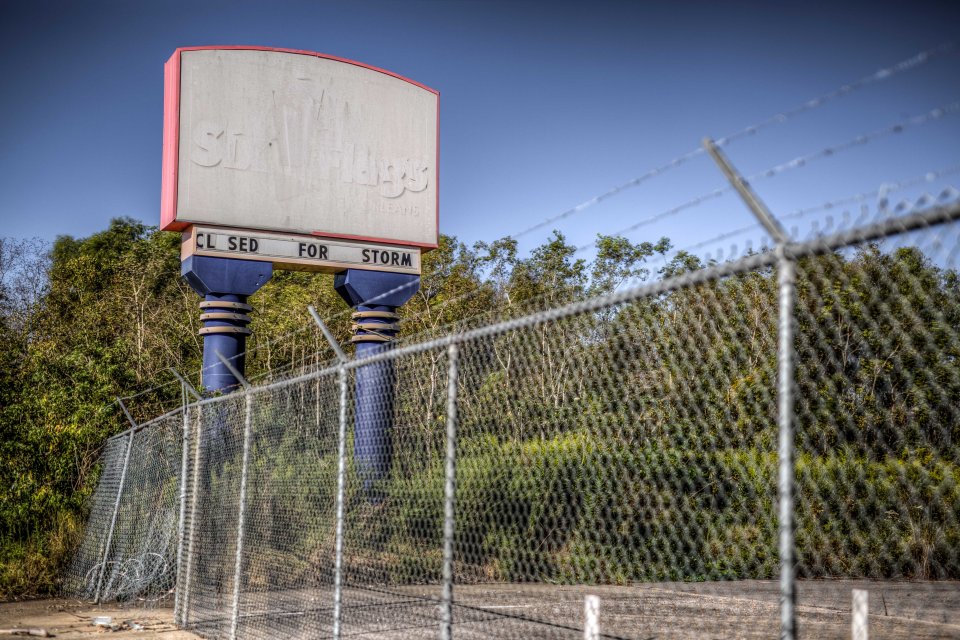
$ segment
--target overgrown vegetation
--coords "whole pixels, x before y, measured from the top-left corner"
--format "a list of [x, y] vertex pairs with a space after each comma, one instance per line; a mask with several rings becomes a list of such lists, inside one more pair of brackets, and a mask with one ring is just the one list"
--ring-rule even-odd
[[[465, 347], [461, 416], [458, 573], [463, 580], [539, 580], [563, 582], [770, 577], [775, 571], [775, 281], [771, 272], [756, 272], [485, 340]], [[960, 397], [960, 279], [909, 247], [888, 254], [870, 245], [853, 254], [814, 257], [800, 264], [798, 449], [800, 570], [806, 575], [960, 577], [959, 422], [955, 398]], [[179, 239], [130, 220], [115, 220], [107, 230], [84, 239], [60, 238], [50, 247], [3, 239], [0, 247], [0, 597], [51, 593], [79, 535], [104, 440], [127, 426], [112, 400], [169, 381], [168, 366], [187, 373], [200, 369], [198, 297], [179, 279]], [[511, 238], [470, 247], [444, 236], [439, 249], [425, 255], [422, 289], [404, 309], [404, 335], [422, 337], [612, 291], [625, 283], [700, 268], [699, 260], [682, 252], [658, 271], [649, 262], [670, 249], [668, 240], [642, 244], [600, 235], [594, 260], [581, 260], [558, 232], [525, 258]], [[439, 568], [444, 384], [442, 354], [427, 354], [402, 386], [395, 472], [385, 493], [396, 507], [386, 519], [381, 508], [353, 522], [395, 562], [397, 577], [433, 576]], [[323, 490], [335, 468], [328, 449], [305, 460], [312, 432], [290, 426], [257, 452], [252, 495], [280, 536], [251, 561], [293, 577], [331, 548], [328, 532], [295, 524], [332, 506]], [[247, 371], [251, 378], [324, 360], [324, 339], [308, 328], [307, 304], [327, 310], [334, 333], [345, 343], [350, 319], [328, 276], [279, 272], [251, 301], [257, 310]], [[151, 418], [178, 401], [179, 386], [171, 384], [129, 402], [137, 420]]]

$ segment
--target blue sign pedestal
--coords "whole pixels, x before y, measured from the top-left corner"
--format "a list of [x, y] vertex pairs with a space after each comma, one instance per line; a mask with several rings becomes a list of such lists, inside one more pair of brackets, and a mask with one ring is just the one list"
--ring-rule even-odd
[[[393, 360], [385, 360], [357, 368], [355, 387], [355, 414], [354, 455], [355, 467], [370, 501], [380, 501], [377, 484], [389, 476], [392, 457], [392, 434], [394, 410], [395, 373]], [[397, 308], [408, 301], [419, 290], [420, 278], [414, 275], [350, 269], [335, 276], [335, 290], [355, 311], [353, 317], [357, 330], [352, 340], [356, 345], [356, 358], [360, 360], [390, 348], [399, 330]]]
[[215, 354], [219, 353], [232, 364], [243, 375], [245, 362], [246, 338], [251, 332], [247, 326], [251, 320], [248, 313], [253, 308], [247, 304], [247, 298], [261, 288], [272, 277], [272, 263], [202, 256], [191, 256], [181, 263], [181, 273], [194, 290], [206, 299], [200, 304], [204, 326], [200, 332], [204, 339], [202, 385], [207, 393], [230, 392], [240, 383]]

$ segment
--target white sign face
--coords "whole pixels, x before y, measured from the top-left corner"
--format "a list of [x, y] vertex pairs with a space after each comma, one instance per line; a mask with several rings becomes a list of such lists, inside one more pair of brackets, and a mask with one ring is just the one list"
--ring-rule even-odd
[[325, 239], [314, 237], [198, 226], [194, 226], [184, 233], [180, 252], [182, 261], [193, 255], [210, 256], [266, 261], [284, 269], [335, 273], [351, 268], [414, 274], [420, 274], [420, 249], [407, 246], [396, 246]]
[[272, 50], [211, 48], [178, 50], [168, 64], [165, 128], [163, 229], [182, 230], [194, 223], [381, 242], [430, 248], [437, 246], [438, 150], [438, 93], [384, 71], [313, 54]]

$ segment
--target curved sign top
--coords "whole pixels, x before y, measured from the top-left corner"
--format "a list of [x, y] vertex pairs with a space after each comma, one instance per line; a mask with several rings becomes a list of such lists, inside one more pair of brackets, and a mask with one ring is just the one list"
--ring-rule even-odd
[[438, 246], [438, 127], [439, 93], [391, 72], [313, 52], [247, 47], [178, 48], [165, 66], [165, 108], [161, 229], [182, 230], [194, 224], [272, 231], [431, 248]]

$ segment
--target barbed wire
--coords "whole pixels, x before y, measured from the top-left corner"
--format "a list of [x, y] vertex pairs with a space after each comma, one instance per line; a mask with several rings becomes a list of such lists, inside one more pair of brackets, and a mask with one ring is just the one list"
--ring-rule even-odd
[[931, 110], [925, 113], [903, 119], [889, 126], [861, 135], [837, 145], [824, 148], [816, 152], [801, 156], [748, 176], [747, 180], [756, 180], [762, 178], [769, 178], [790, 170], [802, 167], [814, 161], [832, 156], [838, 153], [867, 144], [881, 138], [901, 133], [908, 128], [923, 125], [960, 111], [960, 100]]
[[[769, 117], [757, 123], [715, 140], [716, 146], [724, 146], [745, 137], [751, 136], [769, 127], [784, 123], [800, 115], [818, 108], [832, 101], [876, 83], [893, 77], [903, 72], [915, 69], [937, 56], [953, 50], [954, 45], [951, 41], [921, 52], [895, 64], [824, 94], [808, 100], [795, 107]], [[704, 153], [703, 147], [697, 147], [632, 179], [613, 187], [558, 214], [508, 236], [515, 239], [526, 235], [561, 220], [565, 219], [631, 188], [638, 186], [653, 178], [685, 164], [692, 159]]]
[[[751, 175], [747, 180], [755, 180], [771, 178], [792, 170], [798, 169], [818, 160], [834, 156], [845, 151], [867, 144], [886, 136], [902, 132], [908, 128], [922, 125], [960, 111], [960, 100], [931, 110], [922, 114], [903, 118], [884, 128], [856, 136], [851, 139], [773, 166]], [[688, 200], [628, 226], [610, 234], [616, 236], [633, 232], [640, 228], [673, 216], [711, 200], [713, 200], [733, 191], [732, 186], [724, 186], [698, 195]], [[412, 282], [394, 288], [370, 300], [370, 304], [418, 284]], [[475, 293], [471, 291], [443, 302], [446, 306]], [[580, 253], [594, 247], [595, 241], [576, 247], [575, 253]], [[610, 197], [603, 193], [599, 198]], [[506, 237], [516, 239], [515, 235]], [[338, 318], [339, 314], [332, 317]]]
[[919, 53], [896, 64], [879, 70], [854, 82], [842, 86], [835, 90], [812, 99], [791, 109], [770, 117], [756, 125], [747, 127], [733, 134], [715, 140], [715, 144], [721, 146], [748, 136], [754, 135], [763, 129], [779, 124], [806, 112], [818, 108], [824, 104], [873, 84], [890, 78], [902, 72], [915, 69], [937, 56], [947, 53], [954, 49], [954, 43], [948, 42]]
[[[943, 170], [929, 173], [921, 177], [898, 183], [886, 183], [877, 189], [778, 216], [781, 222], [797, 218], [819, 211], [825, 211], [851, 204], [861, 203], [860, 214], [850, 220], [849, 211], [844, 212], [843, 226], [854, 228], [866, 224], [871, 216], [869, 209], [863, 204], [869, 196], [877, 196], [885, 192], [912, 187], [951, 174], [960, 173], [960, 165]], [[901, 216], [920, 210], [926, 206], [946, 205], [960, 198], [960, 190], [949, 184], [935, 196], [925, 192], [914, 201], [902, 200], [891, 210], [885, 210], [879, 206], [872, 215], [875, 219]], [[713, 245], [750, 231], [759, 231], [764, 234], [760, 242], [761, 250], [768, 248], [769, 237], [758, 222], [675, 250], [672, 255], [689, 254], [697, 249]], [[832, 217], [823, 221], [826, 226], [820, 231], [825, 234], [833, 228], [835, 221]], [[709, 265], [714, 257], [709, 251], [703, 258]], [[731, 255], [738, 254], [737, 245], [732, 245], [729, 250]], [[716, 260], [722, 259], [723, 248], [719, 247]], [[667, 256], [661, 256], [661, 262], [666, 265]], [[790, 236], [796, 236], [795, 227]], [[812, 224], [816, 225], [818, 221], [814, 220]]]
[[[748, 176], [748, 181], [772, 178], [792, 170], [804, 167], [815, 161], [831, 157], [848, 150], [862, 146], [884, 137], [902, 132], [910, 127], [919, 126], [940, 119], [946, 115], [960, 112], [960, 101], [930, 110], [920, 115], [904, 118], [886, 127], [858, 136], [846, 141], [765, 169]], [[733, 191], [733, 187], [725, 186], [699, 195], [683, 203], [632, 224], [611, 234], [617, 236], [633, 232], [642, 227], [675, 215], [685, 210]], [[593, 242], [576, 248], [578, 253], [593, 247]]]
[[[155, 391], [171, 386], [175, 384], [179, 384], [178, 380], [174, 379], [165, 383], [154, 386], [127, 396], [118, 396], [118, 400], [132, 400], [143, 396]], [[158, 372], [147, 377], [153, 378], [154, 377], [158, 377], [160, 372]]]
[[[233, 356], [227, 360], [235, 360], [242, 357], [248, 358], [254, 355], [259, 351], [276, 345], [280, 342], [286, 340], [292, 336], [310, 331], [316, 327], [310, 326], [314, 323], [305, 323], [304, 325], [291, 330], [271, 339], [264, 338], [264, 343], [247, 349]], [[119, 400], [131, 400], [179, 383], [179, 380], [175, 379], [162, 384], [155, 385], [131, 395], [120, 397]], [[204, 367], [202, 367], [196, 371], [202, 384], [203, 374], [219, 367], [219, 363]], [[268, 371], [261, 375], [251, 377], [250, 380], [256, 380], [272, 373]], [[154, 373], [152, 377], [159, 377], [163, 371]]]
[[[274, 377], [285, 373], [296, 368], [306, 366], [303, 364], [310, 360], [318, 360], [321, 351], [308, 351], [304, 356], [281, 365], [267, 369], [253, 376], [248, 377], [248, 381], [253, 382], [262, 380], [268, 377]], [[308, 317], [301, 331], [312, 331], [316, 337], [318, 326]], [[316, 341], [321, 344], [327, 344], [325, 339]], [[336, 358], [330, 358], [331, 360]]]
[[[877, 189], [848, 196], [791, 212], [778, 217], [783, 220], [796, 219], [817, 211], [826, 210], [862, 201], [869, 197], [904, 189], [921, 184], [932, 182], [937, 179], [960, 172], [960, 165], [956, 165], [907, 178], [894, 181], [886, 181]], [[675, 214], [732, 191], [731, 187], [714, 190], [671, 208], [643, 221], [646, 224]], [[758, 225], [754, 224], [742, 228], [690, 246], [659, 257], [659, 261], [665, 265], [671, 256], [716, 242], [746, 231], [757, 229]], [[430, 310], [435, 312], [479, 293], [484, 287], [478, 286], [465, 293], [448, 299]], [[286, 366], [286, 370], [304, 367], [306, 362], [314, 357], [308, 356]], [[928, 114], [907, 119], [916, 123], [930, 121], [926, 116], [939, 110], [933, 110]], [[785, 168], [776, 173], [805, 166], [801, 163], [784, 163]], [[575, 254], [594, 247], [595, 242], [575, 248]], [[851, 148], [858, 145], [846, 143], [834, 147], [840, 149]], [[388, 295], [404, 289], [412, 285], [403, 285], [390, 291]], [[543, 296], [527, 301], [534, 305], [543, 301]], [[421, 317], [423, 313], [405, 317], [406, 322]], [[342, 312], [329, 317], [335, 319], [346, 312]], [[272, 371], [264, 374], [275, 374], [283, 371]], [[861, 140], [865, 136], [859, 136], [853, 140]], [[880, 131], [888, 131], [894, 127], [890, 127]], [[830, 153], [822, 156], [829, 157]]]

